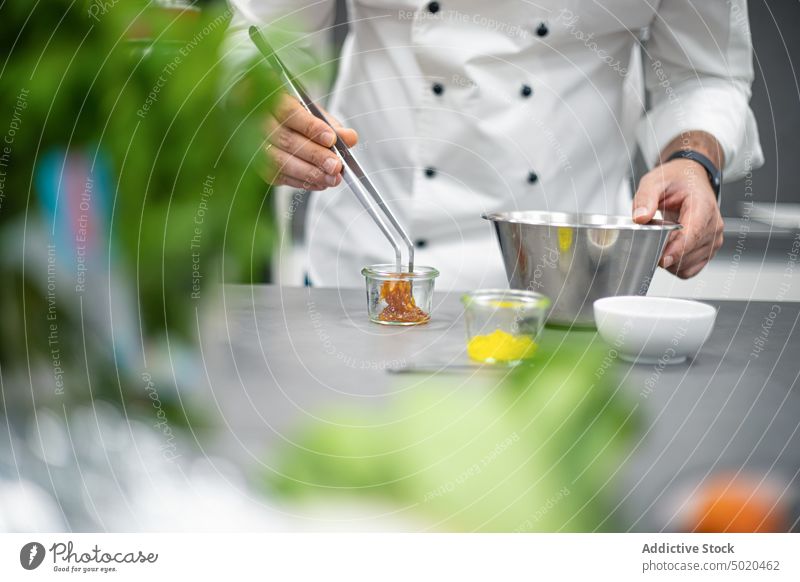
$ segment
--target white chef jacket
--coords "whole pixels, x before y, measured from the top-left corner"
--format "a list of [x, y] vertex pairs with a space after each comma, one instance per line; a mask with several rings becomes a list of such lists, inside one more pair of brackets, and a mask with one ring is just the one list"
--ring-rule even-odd
[[[654, 164], [664, 146], [684, 130], [703, 130], [715, 136], [725, 150], [725, 178], [734, 180], [763, 161], [756, 126], [749, 104], [753, 70], [746, 0], [483, 0], [348, 0], [349, 30], [329, 104], [331, 113], [360, 133], [357, 157], [415, 241], [417, 264], [435, 266], [442, 272], [436, 288], [454, 291], [507, 284], [492, 226], [480, 216], [489, 211], [534, 209], [630, 215], [629, 175], [638, 145], [647, 163]], [[314, 194], [306, 224], [309, 274], [313, 285], [360, 287], [362, 266], [393, 261], [392, 249], [349, 190], [345, 186]], [[245, 29], [252, 23], [265, 27], [287, 65], [299, 76], [312, 77], [331, 63], [325, 49], [334, 20], [334, 0], [233, 0], [232, 55], [251, 50]], [[645, 114], [644, 83], [652, 93], [649, 111]]]

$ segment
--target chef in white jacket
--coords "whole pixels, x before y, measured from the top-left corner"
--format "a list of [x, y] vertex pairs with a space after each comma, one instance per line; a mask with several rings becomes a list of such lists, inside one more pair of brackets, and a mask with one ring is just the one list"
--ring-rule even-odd
[[[490, 224], [480, 218], [487, 211], [526, 209], [632, 215], [639, 223], [649, 221], [657, 210], [683, 223], [684, 229], [674, 234], [661, 259], [661, 266], [684, 278], [696, 275], [711, 258], [722, 243], [722, 223], [717, 198], [720, 175], [732, 181], [763, 162], [757, 130], [749, 102], [753, 72], [746, 0], [435, 0], [350, 0], [347, 5], [349, 27], [328, 109], [375, 184], [391, 204], [416, 244], [417, 263], [440, 268], [439, 289], [464, 289], [506, 285], [503, 265]], [[316, 286], [361, 286], [361, 267], [393, 260], [391, 248], [341, 180], [341, 165], [328, 149], [334, 136], [287, 95], [274, 118], [267, 121], [267, 152], [274, 163], [273, 184], [315, 190], [306, 224], [309, 280]], [[232, 56], [252, 50], [245, 31], [250, 24], [262, 26], [293, 73], [308, 77], [331, 63], [328, 46], [334, 19], [335, 0], [231, 0], [235, 15], [231, 26]], [[629, 184], [637, 147], [651, 170], [640, 180], [633, 198]], [[645, 104], [644, 85], [650, 90], [650, 104]]]

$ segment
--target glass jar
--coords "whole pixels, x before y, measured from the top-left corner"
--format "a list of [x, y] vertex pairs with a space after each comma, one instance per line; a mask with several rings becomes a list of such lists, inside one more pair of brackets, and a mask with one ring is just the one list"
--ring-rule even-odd
[[467, 352], [470, 359], [483, 363], [495, 364], [516, 365], [532, 357], [537, 349], [539, 336], [544, 324], [550, 302], [548, 298], [532, 291], [518, 290], [486, 289], [467, 293], [461, 298], [464, 305], [467, 336]]
[[414, 272], [397, 273], [395, 264], [380, 264], [366, 267], [362, 270], [366, 283], [369, 319], [375, 323], [386, 325], [417, 325], [426, 323], [430, 320], [435, 278], [439, 275], [439, 271], [432, 267], [420, 266], [415, 267]]

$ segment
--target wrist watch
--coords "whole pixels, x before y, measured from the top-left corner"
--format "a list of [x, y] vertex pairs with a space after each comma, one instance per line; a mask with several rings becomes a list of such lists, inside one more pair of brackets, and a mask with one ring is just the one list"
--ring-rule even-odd
[[688, 159], [696, 162], [703, 166], [707, 172], [718, 203], [720, 199], [721, 184], [722, 182], [722, 173], [708, 157], [694, 150], [688, 149], [683, 150], [679, 150], [670, 155], [665, 161], [665, 163], [676, 159]]

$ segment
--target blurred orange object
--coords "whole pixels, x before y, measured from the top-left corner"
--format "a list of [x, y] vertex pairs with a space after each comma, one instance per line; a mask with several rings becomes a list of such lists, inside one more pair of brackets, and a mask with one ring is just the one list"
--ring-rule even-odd
[[714, 476], [700, 486], [695, 497], [693, 510], [687, 516], [687, 530], [702, 533], [717, 533], [721, 532], [734, 533], [785, 532], [790, 529], [787, 504], [783, 494], [784, 490], [774, 482], [751, 475], [722, 474]]

